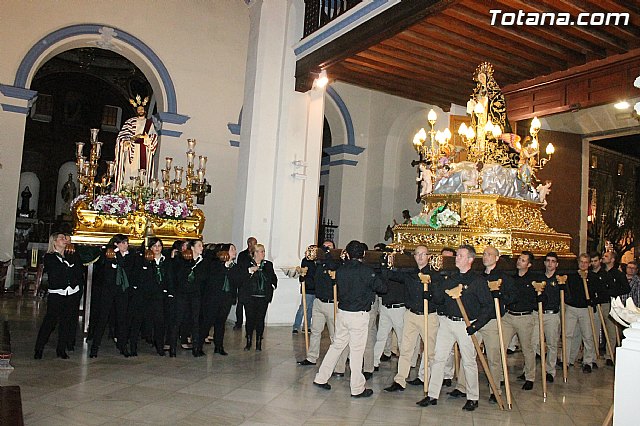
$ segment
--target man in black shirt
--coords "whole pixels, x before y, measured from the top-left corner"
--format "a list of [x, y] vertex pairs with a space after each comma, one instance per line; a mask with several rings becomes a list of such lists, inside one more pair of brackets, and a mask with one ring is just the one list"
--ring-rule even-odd
[[362, 263], [365, 251], [363, 243], [353, 240], [346, 246], [346, 255], [347, 259], [342, 267], [335, 272], [338, 291], [338, 314], [336, 322], [336, 333], [333, 341], [314, 380], [314, 384], [324, 389], [328, 389], [332, 387], [327, 383], [344, 348], [349, 344], [350, 350], [350, 361], [351, 377], [350, 384], [352, 397], [370, 397], [374, 391], [365, 388], [366, 380], [362, 373], [363, 359], [367, 339], [371, 306], [375, 298], [376, 293], [385, 293], [387, 289], [385, 284], [372, 269]]
[[[433, 285], [441, 279], [439, 274], [432, 271], [429, 265], [428, 249], [424, 246], [417, 246], [414, 252], [414, 258], [418, 267], [408, 272], [390, 271], [385, 273], [390, 281], [403, 282], [404, 290], [404, 301], [405, 309], [398, 367], [398, 371], [394, 379], [394, 383], [384, 390], [388, 392], [403, 391], [406, 387], [406, 380], [409, 374], [412, 356], [414, 352], [418, 336], [424, 341], [425, 334], [424, 329], [424, 305], [423, 292], [424, 288], [418, 274], [420, 273], [430, 275]], [[430, 302], [428, 316], [429, 339], [426, 343], [425, 353], [431, 363], [433, 361], [438, 326], [437, 305]]]
[[503, 335], [505, 342], [509, 342], [516, 333], [519, 339], [524, 357], [524, 381], [523, 390], [531, 390], [535, 381], [536, 361], [535, 354], [532, 347], [532, 336], [533, 330], [537, 325], [536, 316], [532, 314], [537, 311], [537, 295], [532, 283], [537, 278], [529, 271], [535, 256], [529, 251], [524, 251], [517, 260], [516, 266], [517, 270], [513, 284], [504, 286], [503, 291], [507, 312], [503, 320]]
[[[613, 342], [613, 348], [617, 342], [616, 333], [619, 333], [617, 324], [609, 315], [611, 307], [611, 299], [624, 295], [630, 292], [630, 286], [625, 274], [619, 270], [616, 264], [617, 256], [615, 252], [610, 251], [603, 253], [602, 260], [604, 267], [604, 293], [600, 303], [605, 324], [609, 337]], [[606, 355], [606, 364], [613, 367], [613, 362], [610, 358], [609, 353], [605, 351]]]
[[568, 349], [569, 365], [573, 365], [577, 357], [581, 342], [584, 342], [583, 361], [583, 372], [587, 373], [591, 373], [596, 358], [593, 334], [588, 309], [592, 309], [595, 304], [596, 283], [599, 279], [599, 275], [589, 270], [590, 256], [584, 253], [579, 256], [578, 261], [579, 270], [587, 272], [587, 289], [589, 293], [590, 300], [587, 299], [582, 278], [576, 273], [569, 274], [566, 286], [565, 295], [566, 308], [565, 317]]
[[[257, 239], [254, 237], [249, 237], [247, 240], [247, 248], [239, 253], [237, 257], [237, 264], [240, 269], [244, 271], [248, 269], [251, 265], [252, 256], [254, 247], [257, 243]], [[236, 307], [236, 323], [233, 329], [238, 330], [242, 329], [244, 315], [243, 314], [244, 306], [238, 297]], [[239, 282], [239, 286], [243, 285]]]
[[[331, 259], [330, 250], [335, 248], [333, 241], [328, 240], [323, 243], [322, 249], [325, 253], [323, 261], [317, 261], [317, 265], [315, 275], [315, 299], [313, 303], [313, 312], [312, 316], [314, 319], [311, 325], [311, 334], [308, 352], [305, 359], [297, 363], [302, 366], [315, 365], [319, 356], [320, 349], [321, 336], [326, 324], [328, 330], [331, 342], [333, 342], [335, 337], [334, 320], [334, 295], [333, 291], [334, 285], [334, 281], [329, 274], [331, 271], [335, 272], [339, 267], [341, 263], [340, 259]], [[348, 350], [344, 350], [340, 356], [336, 365], [334, 374], [339, 375], [344, 375]]]
[[[557, 354], [560, 325], [560, 287], [557, 282], [556, 276], [556, 272], [558, 264], [558, 258], [556, 252], [550, 252], [546, 254], [544, 262], [545, 269], [544, 276], [539, 280], [547, 282], [542, 295], [544, 333], [547, 351], [546, 356], [546, 378], [547, 382], [554, 382], [556, 371]], [[540, 336], [539, 327], [536, 326], [533, 331], [532, 342], [536, 353], [540, 354]]]
[[[458, 249], [455, 262], [459, 272], [447, 277], [440, 285], [434, 285], [429, 293], [433, 293], [433, 301], [441, 305], [443, 314], [438, 318], [440, 322], [437, 335], [434, 361], [431, 368], [431, 377], [429, 381], [428, 396], [417, 404], [423, 406], [436, 405], [441, 390], [444, 373], [445, 365], [453, 345], [457, 342], [460, 350], [462, 367], [465, 373], [467, 400], [462, 409], [473, 412], [478, 405], [479, 394], [478, 369], [476, 358], [476, 351], [471, 336], [479, 330], [490, 320], [493, 302], [486, 280], [471, 270], [471, 266], [475, 258], [476, 253], [474, 247], [467, 245], [463, 245]], [[471, 325], [467, 327], [456, 301], [444, 292], [462, 285], [461, 301], [467, 312]]]

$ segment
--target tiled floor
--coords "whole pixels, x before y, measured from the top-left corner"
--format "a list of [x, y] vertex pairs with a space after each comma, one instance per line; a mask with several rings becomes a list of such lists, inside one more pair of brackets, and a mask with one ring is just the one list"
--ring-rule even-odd
[[[69, 360], [56, 359], [53, 334], [42, 360], [33, 360], [33, 347], [38, 326], [45, 309], [44, 303], [29, 299], [2, 298], [0, 302], [0, 319], [9, 318], [14, 356], [11, 364], [16, 368], [8, 375], [0, 376], [0, 385], [20, 385], [26, 425], [161, 425], [266, 424], [286, 425], [311, 424], [353, 425], [371, 424], [498, 425], [600, 425], [607, 414], [613, 395], [613, 368], [603, 366], [588, 376], [576, 368], [570, 369], [569, 384], [563, 384], [559, 370], [555, 384], [549, 384], [547, 401], [543, 403], [539, 380], [531, 392], [522, 391], [513, 373], [511, 380], [514, 405], [512, 410], [503, 412], [487, 402], [488, 390], [483, 386], [479, 409], [471, 413], [462, 411], [463, 400], [448, 399], [444, 393], [436, 407], [420, 408], [414, 404], [422, 397], [421, 388], [410, 387], [404, 392], [389, 394], [381, 390], [392, 383], [397, 361], [386, 362], [368, 383], [375, 393], [370, 399], [350, 399], [348, 377], [331, 379], [333, 390], [325, 391], [311, 385], [317, 368], [296, 366], [295, 358], [302, 359], [304, 351], [304, 334], [291, 335], [290, 327], [268, 327], [262, 352], [243, 352], [243, 334], [228, 327], [225, 347], [230, 356], [214, 355], [211, 347], [205, 347], [208, 356], [196, 359], [187, 351], [180, 352], [177, 358], [158, 357], [150, 347], [143, 345], [137, 358], [125, 359], [106, 341], [97, 359], [88, 359], [86, 345], [76, 350]], [[518, 352], [508, 358], [513, 371], [521, 371], [522, 355]], [[325, 337], [321, 353], [325, 351], [329, 339]], [[481, 384], [487, 381], [481, 375]]]

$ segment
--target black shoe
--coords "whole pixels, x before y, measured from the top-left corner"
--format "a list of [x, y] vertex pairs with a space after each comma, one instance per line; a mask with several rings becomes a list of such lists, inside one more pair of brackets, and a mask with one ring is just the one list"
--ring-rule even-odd
[[442, 386], [449, 387], [452, 385], [452, 380], [450, 379], [443, 379], [443, 381]]
[[536, 359], [539, 360], [541, 359], [541, 355], [540, 354], [536, 354]]
[[224, 348], [225, 347], [221, 346], [220, 345], [218, 353], [223, 356], [227, 356], [228, 354], [224, 349]]
[[136, 357], [138, 356], [137, 349], [136, 347], [136, 349], [132, 349], [129, 354], [131, 358], [132, 357]]
[[525, 382], [522, 387], [523, 390], [532, 390], [533, 388], [533, 382], [531, 381], [525, 381]]
[[309, 361], [308, 359], [305, 359], [302, 361], [297, 362], [298, 365], [305, 366], [316, 365], [316, 363], [314, 362]]
[[494, 394], [491, 394], [489, 399], [489, 403], [493, 404], [497, 404], [497, 400]]
[[553, 383], [554, 381], [554, 377], [549, 373], [547, 373], [546, 376], [546, 381], [549, 383]]
[[242, 324], [236, 324], [233, 328], [233, 330], [241, 330], [242, 328]]
[[246, 344], [244, 348], [245, 351], [247, 351], [251, 350], [252, 344], [252, 338], [251, 336], [247, 336], [246, 339]]
[[126, 346], [124, 346], [120, 348], [120, 354], [124, 356], [126, 358], [130, 357], [130, 354]]
[[345, 373], [335, 372], [334, 373], [333, 371], [332, 376], [337, 377], [344, 377]]
[[415, 379], [408, 381], [407, 380], [407, 384], [409, 384], [415, 386], [420, 386], [424, 385], [424, 382], [418, 377], [415, 378]]
[[592, 372], [592, 368], [589, 364], [585, 364], [582, 369], [583, 373], [590, 373]]
[[384, 391], [389, 392], [404, 391], [405, 389], [398, 383], [394, 381], [393, 384], [388, 387], [384, 388]]
[[380, 357], [380, 361], [383, 362], [385, 362], [390, 361], [391, 357], [384, 354]]
[[355, 395], [351, 395], [353, 399], [354, 398], [364, 398], [369, 397], [373, 395], [373, 390], [371, 389], [365, 389], [362, 393]]
[[452, 391], [447, 393], [450, 397], [455, 398], [460, 398], [465, 397], [466, 399], [466, 393], [459, 391], [461, 390], [455, 389]]
[[43, 357], [43, 350], [39, 350], [37, 348], [34, 352], [34, 359], [42, 359]]
[[474, 411], [478, 406], [478, 401], [467, 400], [465, 404], [462, 408], [463, 410], [470, 411]]
[[373, 374], [373, 372], [363, 372], [363, 377], [364, 375], [365, 380], [370, 380], [372, 378]]
[[69, 355], [64, 351], [56, 351], [56, 355], [58, 358], [65, 359], [69, 359]]
[[330, 390], [331, 389], [331, 385], [327, 383], [322, 383], [324, 384], [318, 383], [314, 381], [313, 384], [316, 386], [326, 390]]
[[614, 362], [610, 359], [607, 359], [605, 363], [607, 367], [608, 366], [614, 366]]
[[263, 337], [261, 336], [257, 336], [256, 339], [256, 351], [262, 351], [262, 345]]
[[525, 374], [523, 373], [517, 377], [518, 380], [525, 381], [526, 379]]
[[515, 351], [510, 349], [507, 349], [507, 355], [510, 355], [515, 353]]
[[591, 366], [593, 370], [595, 370], [599, 368], [597, 364], [598, 363], [593, 362]]
[[162, 350], [162, 346], [160, 349], [157, 349], [157, 354], [160, 356], [165, 356], [165, 353], [163, 349]]
[[169, 357], [171, 358], [175, 358], [176, 356], [176, 349], [169, 349]]
[[374, 366], [374, 372], [380, 371], [379, 370], [379, 366]]
[[299, 333], [300, 332], [296, 329], [293, 329], [292, 331], [292, 335], [293, 333], [294, 335]]
[[97, 358], [98, 354], [98, 347], [92, 346], [90, 350], [89, 358]]
[[439, 401], [435, 398], [432, 398], [427, 396], [421, 400], [415, 403], [418, 405], [422, 407], [426, 407], [432, 405], [437, 405], [437, 401]]

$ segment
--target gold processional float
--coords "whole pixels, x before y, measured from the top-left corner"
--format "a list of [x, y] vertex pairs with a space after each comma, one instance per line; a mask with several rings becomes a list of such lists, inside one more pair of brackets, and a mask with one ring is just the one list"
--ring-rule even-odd
[[421, 129], [412, 140], [420, 159], [411, 163], [418, 166], [418, 202], [423, 203], [420, 214], [411, 218], [411, 223], [398, 225], [393, 228], [394, 238], [391, 245], [395, 251], [412, 250], [418, 245], [426, 245], [433, 254], [445, 247], [457, 247], [463, 244], [473, 245], [480, 254], [488, 244], [494, 246], [503, 254], [514, 256], [527, 249], [540, 256], [552, 251], [565, 258], [576, 257], [570, 252], [571, 236], [557, 232], [546, 224], [542, 215], [551, 185], [550, 181], [538, 182], [535, 172], [542, 169], [555, 153], [552, 143], [545, 148], [546, 156], [541, 156], [538, 135], [541, 125], [537, 117], [532, 120], [530, 134], [521, 143], [521, 138], [513, 133], [507, 118], [505, 100], [494, 78], [492, 65], [485, 62], [478, 66], [474, 74], [475, 88], [467, 106], [467, 112], [471, 117], [469, 126], [463, 123], [458, 131], [465, 145], [456, 147], [451, 144], [451, 133], [448, 128], [443, 132], [433, 130], [437, 117], [433, 109], [428, 113], [429, 131]]
[[99, 246], [107, 244], [115, 234], [125, 234], [132, 245], [139, 245], [152, 236], [160, 237], [166, 246], [177, 240], [201, 238], [205, 220], [204, 212], [193, 205], [193, 196], [197, 194], [205, 194], [205, 178], [207, 157], [199, 156], [198, 163], [199, 169], [195, 169], [195, 139], [188, 139], [187, 168], [183, 186], [184, 167], [173, 166], [174, 179], [171, 179], [172, 164], [173, 160], [170, 156], [165, 159], [165, 167], [162, 171], [162, 183], [156, 178], [150, 180], [150, 184], [145, 186], [146, 170], [138, 170], [138, 177], [133, 177], [120, 188], [114, 188], [113, 178], [117, 165], [112, 161], [107, 161], [106, 173], [96, 181], [99, 159], [101, 155], [102, 142], [97, 139], [98, 129], [91, 129], [91, 149], [89, 159], [83, 156], [84, 142], [76, 142], [76, 162], [80, 187], [80, 195], [72, 202], [71, 211], [74, 222], [72, 242], [85, 245]]

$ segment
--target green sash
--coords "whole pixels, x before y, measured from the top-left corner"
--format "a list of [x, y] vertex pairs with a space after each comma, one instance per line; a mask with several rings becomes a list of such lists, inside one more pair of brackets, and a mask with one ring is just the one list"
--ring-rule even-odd
[[128, 278], [124, 269], [119, 265], [117, 265], [116, 276], [116, 286], [121, 287], [124, 293], [129, 286], [129, 283]]

